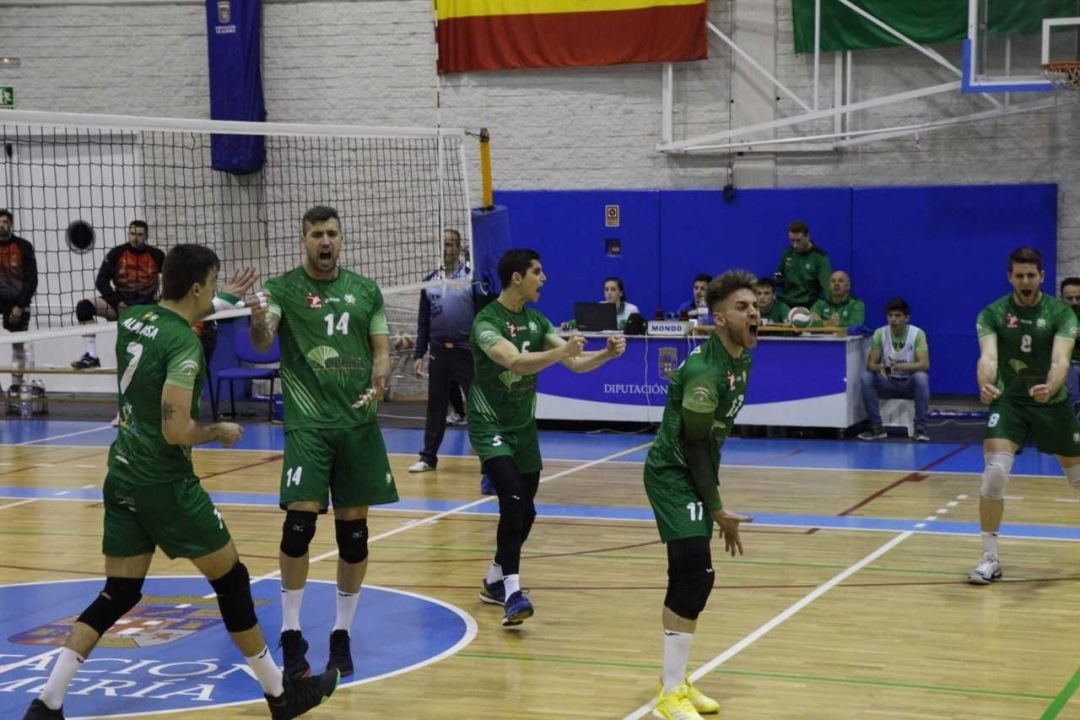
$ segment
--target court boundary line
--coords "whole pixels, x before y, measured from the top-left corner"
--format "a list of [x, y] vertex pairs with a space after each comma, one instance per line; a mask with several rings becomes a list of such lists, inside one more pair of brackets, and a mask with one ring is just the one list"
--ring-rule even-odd
[[[879, 468], [811, 466], [765, 465], [724, 464], [723, 468], [750, 470], [844, 472], [862, 472], [895, 474], [899, 472], [912, 472], [905, 468]], [[283, 449], [266, 448], [264, 449], [244, 448], [201, 447], [192, 447], [193, 452], [281, 453]], [[1009, 477], [1017, 477], [1059, 480], [1063, 479], [1065, 475], [1051, 475], [1035, 473], [1020, 473], [1012, 472]], [[982, 470], [962, 471], [934, 470], [931, 475], [978, 475]], [[83, 448], [108, 450], [108, 445], [65, 444], [53, 446], [59, 448]], [[643, 466], [645, 461], [631, 460], [610, 460], [605, 458], [585, 462], [608, 462], [619, 464]], [[544, 462], [576, 463], [584, 461], [580, 458], [561, 458], [550, 457], [544, 458]], [[416, 453], [394, 453], [387, 453], [388, 457], [414, 457]], [[615, 457], [642, 449], [638, 446], [614, 454]], [[0, 449], [7, 447], [21, 447], [27, 443], [9, 444], [0, 443]], [[471, 458], [477, 456], [467, 455], [444, 455], [443, 458]]]
[[[696, 681], [734, 657], [840, 583], [856, 573], [914, 535], [915, 531], [907, 531], [897, 536], [816, 588], [730, 647], [694, 671], [690, 676], [690, 681]], [[651, 711], [655, 704], [655, 700], [651, 700], [625, 716], [624, 720], [639, 720]]]

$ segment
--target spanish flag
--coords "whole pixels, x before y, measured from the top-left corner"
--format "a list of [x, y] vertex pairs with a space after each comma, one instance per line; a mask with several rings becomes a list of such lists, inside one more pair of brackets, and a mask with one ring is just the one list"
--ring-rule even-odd
[[707, 58], [706, 28], [707, 0], [434, 0], [437, 20], [438, 70], [443, 73], [524, 68], [590, 66], [629, 63], [697, 60]]

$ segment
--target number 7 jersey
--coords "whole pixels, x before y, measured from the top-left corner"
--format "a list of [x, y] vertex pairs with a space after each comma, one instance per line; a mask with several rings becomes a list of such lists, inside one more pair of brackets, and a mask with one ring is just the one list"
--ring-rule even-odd
[[270, 312], [280, 318], [281, 375], [284, 399], [286, 431], [301, 428], [334, 428], [351, 427], [375, 422], [378, 403], [372, 403], [361, 409], [353, 409], [352, 405], [371, 385], [373, 356], [370, 335], [389, 334], [382, 294], [374, 280], [341, 268], [338, 277], [330, 281], [315, 280], [300, 266], [266, 282], [266, 289], [271, 293]]
[[162, 434], [162, 394], [167, 383], [192, 393], [191, 418], [198, 419], [202, 386], [205, 378], [205, 361], [200, 341], [185, 319], [168, 309], [156, 306], [132, 306], [122, 312], [118, 321], [116, 346], [120, 418], [119, 432], [109, 451], [109, 474], [115, 478], [140, 486], [169, 483], [195, 477], [189, 447], [168, 444]]
[[[1015, 401], [1035, 404], [1029, 393], [1030, 388], [1045, 382], [1051, 366], [1054, 338], [1075, 339], [1077, 331], [1077, 319], [1073, 310], [1058, 299], [1043, 293], [1038, 303], [1030, 307], [1016, 306], [1011, 293], [983, 309], [977, 318], [977, 334], [979, 339], [992, 335], [997, 336], [998, 366], [998, 387], [1002, 390], [1003, 396]], [[1066, 400], [1067, 392], [1064, 386], [1049, 402], [1058, 402]]]

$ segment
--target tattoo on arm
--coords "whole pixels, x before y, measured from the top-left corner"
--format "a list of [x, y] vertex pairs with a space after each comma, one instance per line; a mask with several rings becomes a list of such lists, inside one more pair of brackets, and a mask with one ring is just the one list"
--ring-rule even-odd
[[162, 406], [162, 420], [166, 422], [170, 420], [175, 413], [175, 408], [169, 403], [164, 403]]

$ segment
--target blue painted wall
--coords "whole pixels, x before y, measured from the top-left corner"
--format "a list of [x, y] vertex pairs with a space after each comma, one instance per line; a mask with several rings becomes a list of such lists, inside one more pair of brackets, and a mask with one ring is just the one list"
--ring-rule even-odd
[[[894, 295], [904, 296], [913, 308], [913, 322], [928, 330], [931, 348], [931, 385], [935, 393], [975, 394], [974, 365], [978, 354], [973, 325], [979, 309], [1007, 292], [1006, 255], [1014, 248], [1028, 244], [1042, 251], [1047, 269], [1046, 291], [1055, 294], [1057, 185], [1023, 185], [739, 190], [732, 202], [725, 201], [719, 191], [497, 191], [495, 201], [509, 209], [512, 245], [539, 250], [548, 278], [538, 307], [555, 322], [571, 318], [574, 301], [602, 299], [602, 278], [616, 274], [625, 280], [629, 298], [649, 317], [656, 308], [672, 309], [689, 297], [690, 280], [698, 272], [716, 273], [731, 267], [744, 267], [766, 277], [772, 274], [787, 243], [786, 224], [800, 218], [810, 225], [812, 238], [829, 253], [834, 267], [852, 272], [854, 294], [866, 301], [868, 325], [884, 323], [883, 304]], [[620, 205], [620, 227], [604, 227], [604, 207]], [[619, 258], [605, 255], [605, 239], [618, 237], [623, 248]]]

